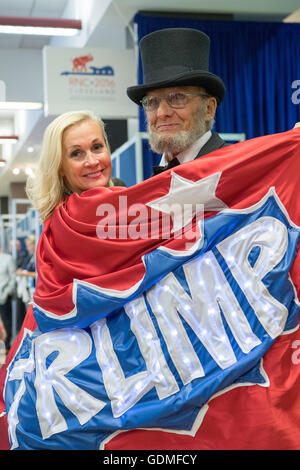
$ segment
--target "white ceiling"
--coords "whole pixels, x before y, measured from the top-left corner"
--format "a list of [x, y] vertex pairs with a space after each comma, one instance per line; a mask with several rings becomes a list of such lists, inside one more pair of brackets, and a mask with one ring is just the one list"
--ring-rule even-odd
[[[59, 18], [61, 17], [68, 2], [68, 0], [0, 0], [0, 16], [11, 16], [34, 17], [40, 17]], [[49, 42], [49, 38], [23, 36], [19, 35], [13, 36], [12, 35], [0, 34], [0, 49], [13, 48], [15, 49], [20, 48], [41, 48]]]
[[[64, 17], [82, 19], [84, 30], [77, 39], [58, 39], [0, 34], [0, 54], [2, 58], [7, 56], [7, 60], [0, 61], [0, 80], [5, 79], [7, 91], [6, 100], [19, 100], [24, 96], [23, 100], [29, 100], [32, 93], [32, 100], [36, 101], [36, 95], [42, 95], [42, 77], [38, 83], [30, 80], [22, 81], [22, 73], [16, 68], [10, 67], [8, 76], [7, 63], [10, 56], [21, 57], [25, 52], [36, 63], [27, 63], [28, 70], [33, 67], [42, 69], [42, 48], [48, 44], [61, 46], [92, 47], [112, 47], [120, 40], [117, 33], [131, 21], [135, 13], [140, 10], [157, 11], [169, 11], [176, 12], [181, 11], [206, 14], [232, 14], [235, 19], [282, 20], [299, 8], [299, 0], [228, 0], [163, 0], [90, 0], [0, 0], [0, 16], [26, 16], [60, 18]], [[12, 174], [12, 167], [17, 166], [22, 167], [34, 165], [38, 157], [43, 132], [49, 121], [49, 117], [44, 119], [42, 111], [33, 111], [31, 116], [35, 124], [25, 141], [15, 147], [18, 151], [11, 150], [10, 164], [0, 170], [0, 196], [11, 194], [9, 187], [11, 181], [25, 181], [24, 172], [17, 176]], [[9, 122], [14, 123], [20, 119], [19, 113], [8, 113], [0, 110], [0, 133]], [[16, 96], [12, 96], [10, 89], [11, 83], [15, 84]], [[8, 151], [0, 145], [0, 158]], [[28, 152], [27, 147], [34, 147], [34, 152]], [[84, 18], [89, 12], [90, 16], [89, 22]]]

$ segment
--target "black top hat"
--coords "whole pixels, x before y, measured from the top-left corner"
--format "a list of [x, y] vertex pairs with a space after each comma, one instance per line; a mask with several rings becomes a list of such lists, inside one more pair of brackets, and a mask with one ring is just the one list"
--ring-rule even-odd
[[182, 86], [200, 86], [217, 99], [218, 104], [221, 103], [225, 93], [225, 86], [223, 82], [220, 78], [209, 71], [209, 61], [210, 39], [207, 35], [198, 30], [187, 28], [172, 28], [155, 31], [143, 37], [140, 42], [140, 52], [142, 61], [144, 84], [130, 87], [127, 90], [128, 97], [137, 104], [140, 105], [141, 100], [149, 90], [159, 88]]

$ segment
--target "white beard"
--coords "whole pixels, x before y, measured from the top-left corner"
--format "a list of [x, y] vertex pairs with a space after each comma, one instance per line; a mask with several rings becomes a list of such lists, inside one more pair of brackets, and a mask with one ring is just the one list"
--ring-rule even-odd
[[165, 153], [166, 160], [170, 160], [179, 153], [185, 150], [196, 142], [207, 130], [207, 124], [204, 118], [204, 111], [202, 106], [194, 113], [193, 120], [194, 125], [191, 129], [187, 130], [183, 130], [172, 136], [163, 136], [158, 133], [150, 128], [148, 123], [149, 143], [153, 151], [159, 154]]

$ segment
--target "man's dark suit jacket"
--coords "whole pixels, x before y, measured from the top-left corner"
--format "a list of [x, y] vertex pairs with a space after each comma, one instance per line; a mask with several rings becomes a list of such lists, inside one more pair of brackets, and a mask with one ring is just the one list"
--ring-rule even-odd
[[[200, 150], [198, 154], [196, 155], [195, 159], [203, 156], [213, 151], [217, 150], [221, 148], [229, 145], [216, 133], [212, 133], [211, 137], [210, 138], [206, 143]], [[153, 167], [153, 176], [176, 166], [180, 164], [180, 162], [176, 159], [178, 158], [175, 158], [169, 162], [166, 166], [157, 166]]]

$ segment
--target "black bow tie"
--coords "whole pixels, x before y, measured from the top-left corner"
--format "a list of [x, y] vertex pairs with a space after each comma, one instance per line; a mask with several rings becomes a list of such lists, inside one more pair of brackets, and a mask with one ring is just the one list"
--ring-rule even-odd
[[153, 167], [153, 175], [155, 175], [159, 174], [163, 172], [180, 164], [179, 160], [177, 158], [173, 158], [167, 165], [163, 166], [157, 166]]

